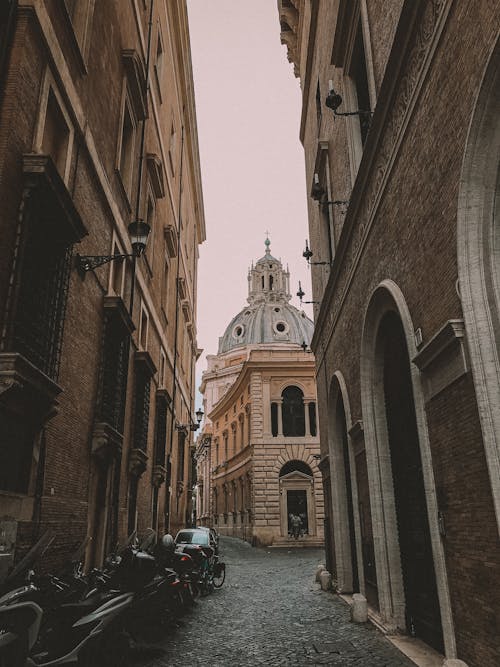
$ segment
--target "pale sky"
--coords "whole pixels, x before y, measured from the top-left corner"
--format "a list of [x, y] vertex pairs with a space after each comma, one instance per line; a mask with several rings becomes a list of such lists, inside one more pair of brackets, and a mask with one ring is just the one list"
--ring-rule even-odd
[[[289, 265], [292, 303], [299, 308], [299, 300], [295, 295], [300, 280], [306, 293], [305, 300], [311, 300], [310, 273], [302, 254], [308, 233], [303, 149], [299, 139], [301, 100], [300, 85], [286, 56], [286, 48], [280, 44], [280, 29], [276, 0], [187, 0], [188, 7], [207, 235], [207, 239], [200, 249], [198, 289], [198, 345], [205, 350], [197, 365], [197, 386], [206, 367], [206, 354], [216, 354], [219, 338], [233, 317], [247, 304], [247, 271], [252, 261], [264, 255], [265, 231], [269, 231], [271, 253]], [[304, 310], [311, 317], [311, 306], [304, 306]]]

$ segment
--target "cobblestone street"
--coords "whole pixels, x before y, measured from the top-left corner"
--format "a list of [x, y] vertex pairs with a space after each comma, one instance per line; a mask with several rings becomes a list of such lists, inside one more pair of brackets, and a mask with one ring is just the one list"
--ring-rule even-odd
[[300, 549], [292, 551], [281, 549], [256, 549], [235, 538], [221, 538], [221, 556], [227, 565], [226, 581], [222, 589], [215, 591], [210, 597], [199, 599], [195, 606], [183, 619], [179, 628], [171, 632], [166, 640], [160, 644], [162, 655], [133, 663], [146, 667], [162, 667], [168, 665], [203, 665], [207, 667], [267, 665], [272, 666], [335, 665], [346, 667], [409, 667], [414, 664], [408, 660], [370, 625], [354, 625], [349, 620], [349, 610], [346, 604], [333, 595], [319, 591], [313, 579], [315, 566], [324, 560], [322, 551], [318, 549]]

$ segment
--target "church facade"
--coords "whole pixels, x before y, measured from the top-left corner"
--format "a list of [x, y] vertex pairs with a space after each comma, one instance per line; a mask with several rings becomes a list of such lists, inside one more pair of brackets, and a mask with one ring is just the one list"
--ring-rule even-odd
[[[233, 318], [219, 342], [218, 354], [207, 356], [208, 366], [202, 377], [201, 390], [207, 417], [197, 447], [198, 474], [197, 519], [201, 524], [214, 526], [221, 534], [237, 536], [257, 545], [320, 545], [323, 541], [323, 500], [321, 474], [318, 467], [319, 447], [316, 406], [315, 362], [309, 346], [314, 326], [305, 313], [290, 305], [289, 274], [272, 254], [266, 238], [266, 253], [249, 271], [248, 305]], [[293, 536], [293, 524], [299, 527]]]

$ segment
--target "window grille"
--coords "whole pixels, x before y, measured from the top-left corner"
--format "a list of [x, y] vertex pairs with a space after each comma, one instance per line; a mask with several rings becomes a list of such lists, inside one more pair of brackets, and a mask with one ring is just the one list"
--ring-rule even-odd
[[10, 348], [24, 356], [53, 380], [57, 380], [62, 344], [63, 332], [72, 256], [72, 241], [65, 232], [59, 215], [48, 207], [37, 192], [33, 192], [26, 204], [23, 215], [20, 260], [15, 278], [17, 295], [12, 318], [9, 323], [10, 335]]
[[177, 477], [177, 481], [184, 481], [184, 473], [185, 451], [185, 447], [186, 433], [182, 430], [178, 432], [178, 458]]
[[150, 400], [150, 374], [148, 370], [142, 366], [136, 369], [134, 399], [134, 447], [145, 452], [147, 448], [149, 414]]
[[125, 406], [129, 353], [129, 336], [116, 314], [112, 311], [105, 314], [103, 341], [103, 357], [101, 367], [100, 397], [98, 403], [99, 420], [108, 423], [119, 433], [123, 433], [124, 427]]
[[158, 392], [156, 396], [156, 407], [155, 430], [155, 463], [159, 465], [165, 465], [165, 458], [167, 438], [168, 398], [166, 394]]

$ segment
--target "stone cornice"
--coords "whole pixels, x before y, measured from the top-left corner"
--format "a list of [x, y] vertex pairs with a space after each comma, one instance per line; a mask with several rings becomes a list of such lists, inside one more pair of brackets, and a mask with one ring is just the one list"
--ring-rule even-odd
[[406, 131], [452, 3], [451, 0], [428, 0], [426, 4], [405, 0], [396, 32], [370, 129], [339, 241], [337, 252], [321, 304], [317, 319], [311, 347], [318, 357], [318, 367], [322, 360], [358, 266], [380, 202]]

